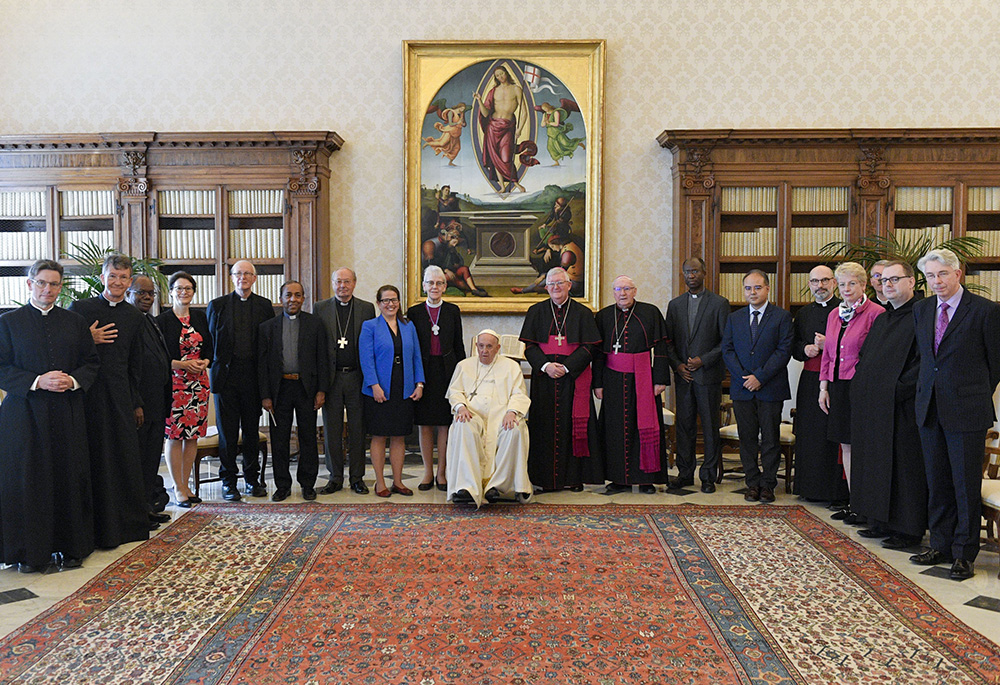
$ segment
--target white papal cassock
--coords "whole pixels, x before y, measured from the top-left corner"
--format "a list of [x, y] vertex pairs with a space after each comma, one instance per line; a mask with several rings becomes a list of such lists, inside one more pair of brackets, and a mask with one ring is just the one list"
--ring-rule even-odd
[[[481, 505], [484, 493], [494, 487], [501, 493], [533, 493], [527, 469], [529, 438], [525, 419], [530, 403], [520, 366], [517, 362], [498, 354], [491, 365], [483, 365], [476, 356], [458, 362], [447, 393], [454, 414], [463, 404], [473, 415], [469, 422], [453, 421], [449, 430], [447, 452], [448, 501], [452, 500], [455, 491], [466, 490], [473, 498], [477, 507]], [[507, 431], [501, 426], [505, 414], [512, 409], [518, 416], [518, 425]]]

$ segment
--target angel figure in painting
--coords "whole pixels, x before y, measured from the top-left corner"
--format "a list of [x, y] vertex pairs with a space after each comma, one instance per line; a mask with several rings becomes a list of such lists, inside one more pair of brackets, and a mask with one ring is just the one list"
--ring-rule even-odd
[[454, 161], [461, 149], [461, 131], [466, 126], [465, 115], [468, 106], [463, 101], [452, 108], [447, 108], [445, 99], [440, 99], [433, 102], [428, 109], [427, 114], [437, 113], [443, 122], [435, 122], [434, 127], [441, 135], [436, 138], [429, 136], [423, 138], [421, 149], [429, 147], [434, 151], [435, 156], [442, 155], [449, 160], [447, 165], [455, 167]]
[[521, 84], [514, 78], [505, 66], [497, 66], [485, 88], [485, 98], [478, 92], [473, 95], [479, 106], [479, 124], [483, 133], [483, 150], [481, 164], [488, 178], [499, 186], [501, 192], [511, 192], [512, 187], [525, 193], [525, 189], [518, 181], [519, 177], [516, 167], [516, 155], [522, 155], [519, 161], [527, 167], [539, 163], [531, 156], [538, 150], [529, 138], [530, 125], [528, 104], [525, 99]]
[[560, 159], [567, 157], [572, 157], [577, 148], [586, 149], [585, 137], [577, 138], [570, 138], [567, 134], [572, 131], [574, 127], [572, 123], [567, 122], [570, 112], [580, 112], [579, 107], [575, 101], [563, 98], [562, 97], [558, 108], [547, 102], [535, 107], [536, 111], [542, 111], [540, 126], [546, 129], [548, 138], [547, 149], [554, 163], [553, 166], [560, 166]]

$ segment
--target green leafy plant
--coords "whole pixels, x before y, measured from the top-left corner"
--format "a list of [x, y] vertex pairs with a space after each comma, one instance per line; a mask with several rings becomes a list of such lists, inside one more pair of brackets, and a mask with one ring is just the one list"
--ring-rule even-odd
[[[821, 249], [820, 254], [829, 258], [833, 261], [852, 261], [860, 263], [868, 272], [878, 260], [891, 259], [907, 262], [914, 268], [917, 290], [926, 290], [926, 280], [923, 273], [917, 267], [917, 261], [932, 249], [948, 249], [954, 252], [963, 264], [983, 255], [986, 245], [985, 239], [967, 236], [952, 238], [935, 245], [928, 230], [923, 236], [913, 238], [907, 237], [899, 239], [892, 233], [886, 236], [870, 235], [863, 236], [858, 242], [840, 241], [829, 243]], [[988, 294], [988, 288], [978, 284], [965, 284], [969, 290]]]
[[[105, 257], [116, 252], [113, 248], [102, 248], [91, 240], [80, 244], [70, 243], [72, 250], [63, 253], [63, 258], [73, 260], [79, 265], [70, 267], [58, 300], [59, 305], [65, 307], [75, 301], [94, 297], [103, 292], [104, 287], [100, 280], [101, 271]], [[161, 296], [167, 291], [167, 277], [158, 269], [162, 264], [161, 260], [153, 258], [140, 258], [132, 257], [133, 273], [148, 276], [153, 282], [156, 289]]]

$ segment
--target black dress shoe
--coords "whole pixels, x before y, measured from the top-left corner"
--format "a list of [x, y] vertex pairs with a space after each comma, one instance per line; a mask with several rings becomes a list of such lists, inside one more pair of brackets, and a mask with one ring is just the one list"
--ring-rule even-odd
[[678, 477], [670, 479], [668, 484], [670, 489], [681, 489], [685, 487], [694, 485], [693, 479], [682, 479]]
[[176, 506], [180, 508], [184, 508], [186, 509], [191, 508], [194, 504], [190, 498], [186, 500], [181, 500], [177, 501]]
[[194, 496], [192, 496], [187, 499], [192, 503], [190, 504], [199, 504], [203, 502], [203, 501], [200, 497]]
[[608, 495], [612, 495], [621, 493], [631, 491], [631, 486], [621, 484], [613, 483], [609, 483], [605, 488], [602, 494]]
[[710, 481], [702, 481], [701, 486], [701, 492], [703, 493], [710, 494], [716, 492], [716, 486], [714, 482]]
[[312, 501], [316, 499], [317, 493], [315, 489], [311, 487], [302, 487], [302, 496], [304, 500], [308, 501]]
[[163, 514], [150, 512], [148, 515], [149, 520], [153, 522], [161, 523], [165, 523], [171, 521], [171, 516], [167, 514]]
[[170, 499], [165, 490], [161, 490], [151, 503], [152, 510], [157, 513], [163, 512]]
[[443, 483], [439, 481], [435, 478], [435, 485], [438, 491], [446, 492], [448, 488], [448, 486], [446, 482]]
[[950, 579], [955, 580], [963, 580], [971, 578], [975, 575], [974, 566], [973, 562], [963, 559], [956, 559], [953, 564], [949, 574]]
[[418, 491], [427, 491], [433, 489], [435, 484], [433, 480], [429, 482], [425, 483], [422, 482], [418, 484]]
[[515, 494], [515, 498], [518, 502], [522, 503], [526, 503], [530, 499], [531, 495], [530, 493], [519, 492]]
[[343, 483], [339, 482], [331, 482], [326, 483], [328, 484], [319, 491], [323, 494], [333, 494], [339, 491], [343, 488]]
[[881, 547], [889, 549], [904, 549], [910, 547], [919, 543], [921, 539], [914, 536], [899, 534], [895, 534], [882, 541]]
[[886, 538], [890, 536], [889, 532], [879, 527], [875, 526], [870, 528], [863, 528], [858, 531], [858, 535], [864, 538], [876, 539], [879, 538]]
[[769, 488], [760, 488], [760, 501], [766, 503], [773, 503], [775, 500], [775, 495], [773, 489]]
[[23, 574], [36, 573], [43, 571], [45, 567], [43, 566], [37, 566], [29, 564], [22, 562], [18, 562], [18, 572]]
[[953, 563], [953, 558], [948, 554], [933, 549], [929, 549], [924, 552], [910, 556], [908, 560], [917, 565], [931, 566], [946, 563]]
[[265, 485], [258, 483], [247, 487], [247, 494], [254, 497], [267, 497], [267, 489]]
[[501, 499], [501, 496], [497, 488], [491, 488], [485, 492], [484, 496], [488, 503], [495, 503]]
[[369, 494], [369, 489], [363, 481], [358, 481], [351, 484], [350, 487], [352, 491], [357, 494], [364, 495]]
[[272, 495], [271, 500], [275, 502], [279, 502], [283, 501], [289, 497], [291, 493], [290, 489], [284, 488], [278, 488]]
[[862, 525], [866, 522], [865, 518], [854, 512], [849, 512], [843, 520], [844, 523], [850, 525]]
[[236, 486], [223, 486], [222, 491], [222, 496], [225, 501], [235, 502], [240, 500], [241, 496]]
[[161, 524], [159, 522], [151, 521], [148, 524], [148, 529], [149, 531], [153, 531], [158, 530]]
[[656, 494], [657, 490], [654, 484], [640, 484], [639, 487], [639, 492], [643, 494]]
[[575, 484], [577, 485], [573, 485], [568, 488], [571, 492], [582, 492], [584, 488], [583, 484]]
[[847, 509], [849, 506], [849, 500], [835, 500], [830, 502], [827, 508], [832, 511], [839, 511], [843, 509]]
[[452, 499], [453, 503], [462, 504], [469, 504], [474, 503], [474, 500], [470, 493], [466, 490], [462, 489], [457, 491], [453, 494]]
[[749, 487], [744, 495], [745, 501], [755, 502], [760, 501], [761, 493], [760, 488], [756, 487]]
[[847, 518], [852, 512], [848, 509], [840, 509], [830, 516], [832, 520], [843, 520]]
[[56, 561], [60, 568], [67, 569], [78, 568], [82, 566], [82, 559], [65, 555], [66, 554], [60, 552], [56, 554]]

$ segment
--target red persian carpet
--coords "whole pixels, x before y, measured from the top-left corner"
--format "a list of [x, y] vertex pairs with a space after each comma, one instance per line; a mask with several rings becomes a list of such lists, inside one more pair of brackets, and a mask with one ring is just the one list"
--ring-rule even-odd
[[461, 685], [669, 683], [1000, 683], [1000, 648], [965, 626], [892, 569], [800, 507], [624, 506], [495, 506], [486, 511], [435, 505], [241, 505], [201, 505], [111, 566], [81, 590], [0, 641], [0, 680], [5, 683], [315, 683]]

